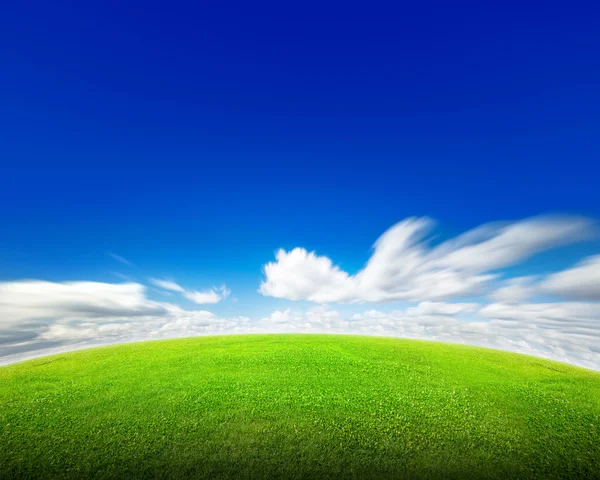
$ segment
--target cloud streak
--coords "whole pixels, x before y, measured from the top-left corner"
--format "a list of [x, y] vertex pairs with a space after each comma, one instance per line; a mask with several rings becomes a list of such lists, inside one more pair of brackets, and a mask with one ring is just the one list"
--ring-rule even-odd
[[180, 292], [185, 292], [184, 288], [172, 281], [168, 280], [152, 278], [148, 280], [154, 285], [165, 290]]
[[600, 301], [600, 254], [586, 259], [574, 267], [551, 275], [541, 283], [540, 288], [542, 291], [572, 299], [581, 300]]
[[202, 291], [188, 290], [185, 289], [173, 281], [169, 280], [151, 278], [149, 281], [154, 285], [164, 290], [179, 292], [187, 299], [197, 304], [216, 304], [230, 296], [231, 292], [225, 285], [218, 287], [214, 287], [210, 289]]
[[132, 262], [122, 256], [115, 253], [108, 253], [109, 257], [110, 255], [111, 257], [124, 265], [129, 266], [135, 266]]
[[95, 318], [119, 316], [130, 316], [157, 315], [166, 312], [164, 305], [147, 299], [145, 295], [145, 286], [135, 283], [110, 284], [98, 282], [65, 282], [61, 283], [33, 280], [0, 283], [0, 325], [15, 324], [28, 320], [39, 320], [55, 318]]

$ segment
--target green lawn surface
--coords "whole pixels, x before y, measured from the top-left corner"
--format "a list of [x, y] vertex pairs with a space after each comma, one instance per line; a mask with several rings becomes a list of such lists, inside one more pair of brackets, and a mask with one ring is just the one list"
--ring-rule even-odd
[[355, 478], [600, 478], [600, 373], [533, 357], [480, 348], [425, 341], [339, 335], [238, 335], [145, 342], [98, 348], [45, 357], [0, 368], [0, 478]]

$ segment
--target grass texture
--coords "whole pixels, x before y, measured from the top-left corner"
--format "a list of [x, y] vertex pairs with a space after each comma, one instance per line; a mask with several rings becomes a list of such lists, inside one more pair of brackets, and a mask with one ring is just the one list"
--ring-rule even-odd
[[245, 335], [155, 341], [91, 349], [32, 360], [0, 368], [0, 478], [411, 478], [600, 478], [600, 373], [536, 358], [492, 350], [441, 343], [387, 338], [332, 335]]

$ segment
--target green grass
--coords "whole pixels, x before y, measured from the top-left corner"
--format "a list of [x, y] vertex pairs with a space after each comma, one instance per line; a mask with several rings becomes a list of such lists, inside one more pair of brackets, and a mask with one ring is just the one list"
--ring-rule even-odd
[[184, 477], [223, 478], [600, 478], [600, 373], [536, 358], [485, 349], [431, 342], [369, 337], [313, 335], [251, 335], [156, 341], [92, 349], [42, 358], [0, 368], [0, 478], [179, 478]]

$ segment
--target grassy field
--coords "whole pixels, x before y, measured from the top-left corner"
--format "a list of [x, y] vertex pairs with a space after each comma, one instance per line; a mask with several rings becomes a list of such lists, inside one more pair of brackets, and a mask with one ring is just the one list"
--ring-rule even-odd
[[38, 359], [0, 368], [0, 478], [185, 478], [522, 478], [600, 478], [600, 374], [554, 362], [499, 351], [430, 342], [368, 337], [313, 335], [251, 335], [157, 341], [93, 349]]

